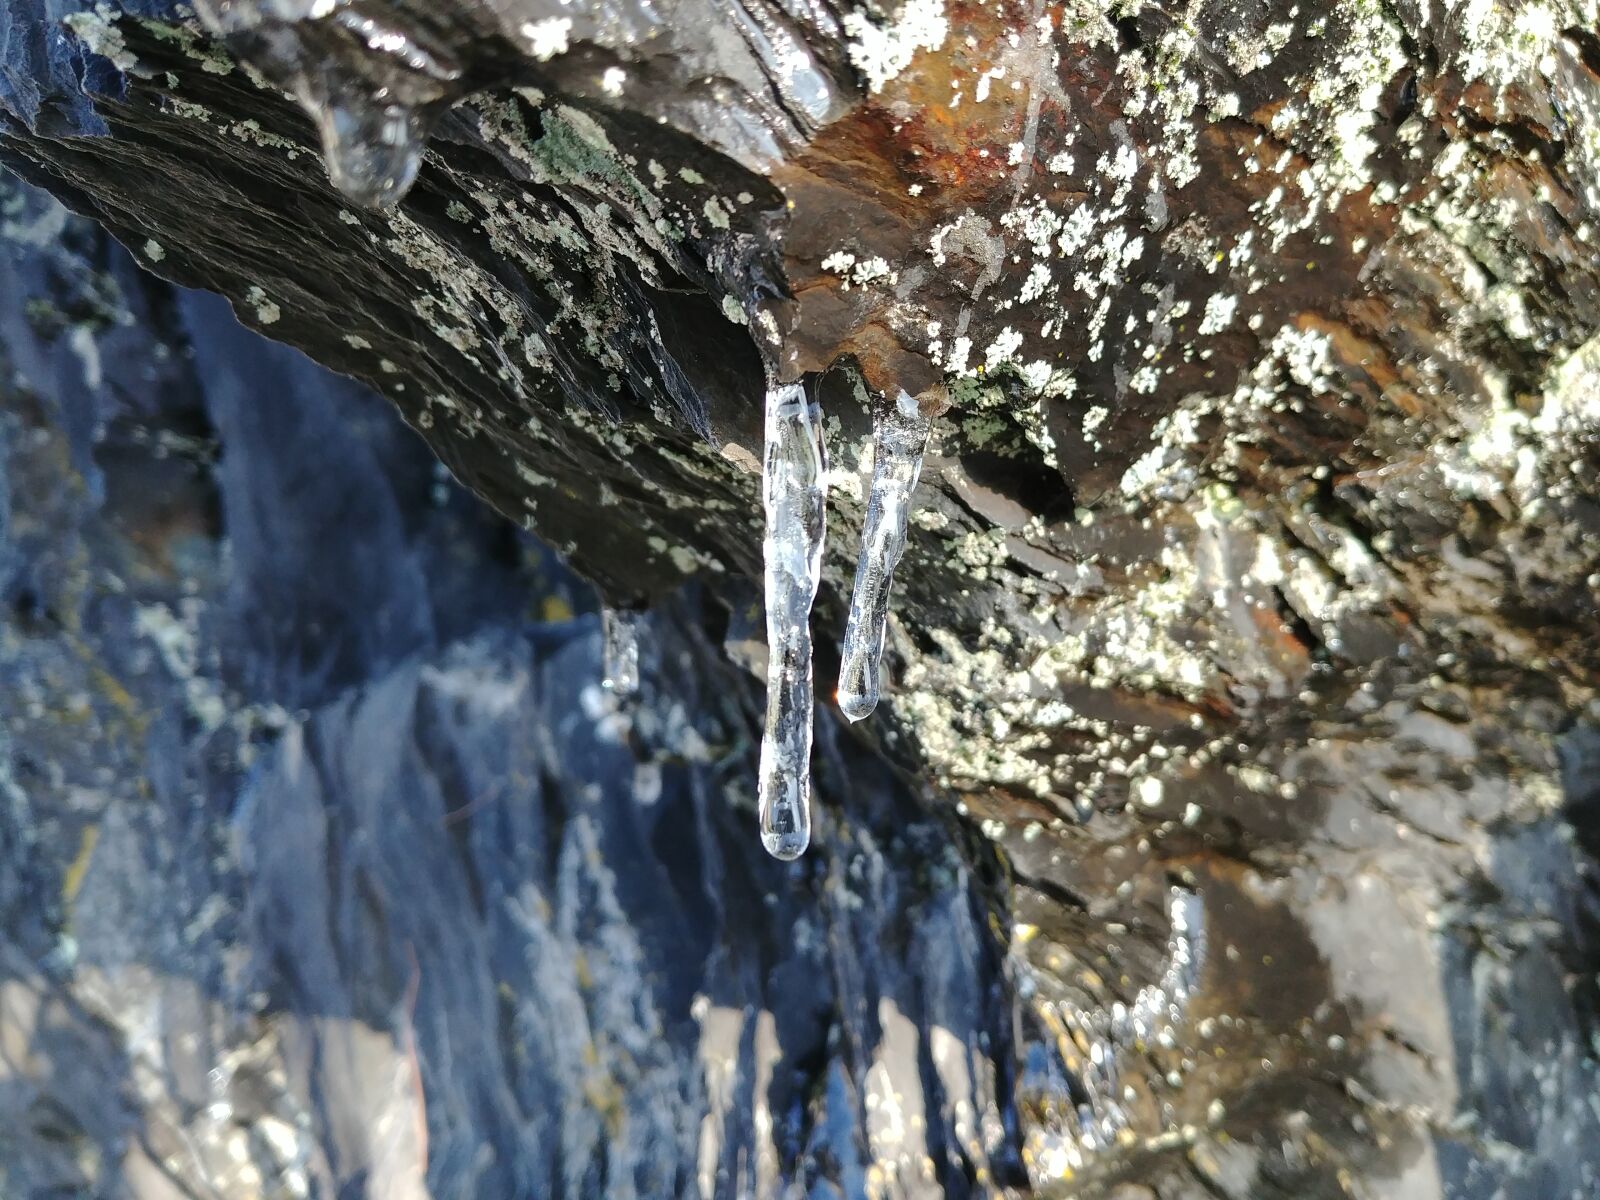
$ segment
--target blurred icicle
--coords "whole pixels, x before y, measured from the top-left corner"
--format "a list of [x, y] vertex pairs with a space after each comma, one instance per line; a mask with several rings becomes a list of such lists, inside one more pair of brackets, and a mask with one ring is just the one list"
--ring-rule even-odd
[[603, 688], [620, 698], [629, 698], [637, 693], [639, 685], [639, 619], [636, 613], [604, 607], [602, 613]]

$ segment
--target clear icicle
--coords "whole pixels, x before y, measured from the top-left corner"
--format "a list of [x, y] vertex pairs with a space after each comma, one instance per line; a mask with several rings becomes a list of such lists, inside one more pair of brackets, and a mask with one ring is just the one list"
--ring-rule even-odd
[[905, 547], [911, 495], [919, 480], [930, 424], [912, 397], [901, 391], [893, 407], [879, 414], [875, 422], [873, 470], [861, 547], [843, 647], [838, 696], [839, 707], [851, 721], [859, 721], [874, 711], [880, 696], [879, 679], [893, 573]]
[[225, 38], [275, 85], [291, 93], [317, 125], [330, 180], [348, 199], [374, 209], [394, 207], [403, 198], [418, 173], [433, 114], [459, 94], [463, 69], [418, 18], [349, 0], [196, 0], [197, 14], [211, 32]]
[[390, 208], [399, 202], [412, 185], [420, 168], [426, 136], [417, 113], [406, 105], [382, 102], [353, 89], [328, 103], [305, 102], [316, 118], [330, 182], [351, 201], [372, 209]]
[[771, 385], [766, 394], [763, 482], [765, 514], [765, 599], [769, 649], [767, 715], [760, 760], [759, 802], [762, 843], [774, 857], [790, 861], [805, 851], [810, 839], [810, 757], [813, 733], [813, 676], [809, 615], [819, 584], [825, 524], [825, 457], [820, 412], [800, 385]]
[[636, 614], [604, 607], [601, 615], [602, 633], [603, 675], [602, 686], [618, 698], [634, 697], [639, 687], [639, 651], [638, 618]]

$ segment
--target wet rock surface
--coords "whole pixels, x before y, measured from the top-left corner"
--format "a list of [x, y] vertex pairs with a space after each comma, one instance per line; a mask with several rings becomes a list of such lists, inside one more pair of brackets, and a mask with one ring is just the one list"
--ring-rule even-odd
[[[1600, 606], [1600, 74], [1593, 4], [1100, 9], [912, 3], [892, 10], [676, 5], [652, 33], [652, 6], [344, 4], [335, 25], [301, 5], [205, 5], [201, 21], [157, 2], [70, 16], [34, 0], [11, 0], [0, 20], [0, 158], [112, 231], [148, 269], [231, 298], [242, 321], [380, 389], [470, 488], [556, 546], [618, 606], [665, 598], [694, 577], [708, 607], [672, 620], [700, 667], [760, 639], [749, 582], [760, 577], [763, 352], [785, 380], [814, 372], [831, 444], [830, 535], [816, 622], [819, 690], [830, 692], [862, 514], [873, 394], [905, 390], [939, 409], [898, 573], [884, 701], [852, 736], [827, 724], [826, 751], [929, 787], [940, 852], [978, 879], [996, 854], [1006, 885], [978, 887], [967, 980], [993, 981], [999, 954], [1020, 1035], [985, 1052], [1001, 1115], [1015, 1095], [1026, 1184], [991, 1166], [976, 1184], [1102, 1196], [1588, 1196], [1594, 1189], [1593, 765]], [[303, 646], [293, 668], [258, 667], [261, 702], [317, 709], [296, 730], [262, 732], [261, 786], [371, 812], [309, 735], [358, 745], [362, 717], [443, 704], [444, 691], [401, 658], [429, 654], [438, 678], [541, 679], [540, 660], [426, 626], [387, 662], [414, 698], [280, 699], [272, 689], [364, 684], [377, 673]], [[431, 135], [409, 192], [341, 196], [301, 105], [369, 105], [385, 87]], [[253, 634], [295, 648], [314, 595], [262, 553], [171, 567], [256, 596]], [[862, 1111], [862, 1176], [831, 1175], [846, 1194], [915, 1194], [924, 1178], [883, 1151], [883, 1117]], [[140, 327], [69, 307], [29, 335], [104, 361]], [[366, 583], [406, 557], [376, 533], [370, 570], [304, 562]], [[851, 825], [870, 825], [878, 792], [833, 785]], [[381, 975], [391, 1007], [412, 974], [389, 936]], [[463, 583], [431, 620], [460, 623], [487, 592]], [[12, 490], [11, 525], [63, 485]], [[230, 545], [262, 515], [213, 511]], [[511, 755], [490, 727], [459, 734], [484, 755]], [[397, 1125], [357, 1112], [347, 1139]], [[757, 1193], [800, 1161], [781, 1147]], [[295, 490], [264, 458], [260, 488]], [[422, 568], [400, 595], [451, 577]], [[963, 1007], [957, 1040], [988, 1020]]]

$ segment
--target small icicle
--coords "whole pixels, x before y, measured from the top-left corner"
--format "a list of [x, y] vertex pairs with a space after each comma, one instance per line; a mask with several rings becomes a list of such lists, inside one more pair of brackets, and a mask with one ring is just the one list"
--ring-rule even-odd
[[825, 525], [825, 453], [819, 409], [799, 384], [769, 386], [766, 395], [763, 483], [765, 516], [765, 600], [769, 649], [767, 715], [760, 760], [759, 804], [762, 845], [778, 859], [792, 860], [805, 851], [810, 839], [810, 757], [813, 733], [813, 675], [809, 615], [819, 584]]
[[879, 413], [875, 421], [873, 469], [861, 547], [843, 647], [838, 696], [839, 707], [851, 721], [859, 721], [874, 711], [880, 696], [879, 679], [893, 573], [905, 547], [911, 495], [919, 480], [930, 424], [912, 397], [901, 391], [893, 407]]
[[194, 0], [201, 21], [275, 85], [291, 93], [316, 124], [330, 181], [350, 200], [373, 209], [390, 208], [399, 203], [416, 179], [433, 116], [460, 92], [463, 69], [420, 18], [346, 0]]
[[352, 202], [374, 209], [392, 208], [408, 192], [419, 170], [426, 137], [420, 117], [406, 105], [379, 101], [353, 89], [322, 104], [312, 102], [305, 105], [315, 114], [330, 182]]
[[635, 613], [604, 607], [601, 613], [603, 669], [602, 688], [619, 698], [629, 698], [637, 694], [639, 686], [639, 652], [638, 617]]

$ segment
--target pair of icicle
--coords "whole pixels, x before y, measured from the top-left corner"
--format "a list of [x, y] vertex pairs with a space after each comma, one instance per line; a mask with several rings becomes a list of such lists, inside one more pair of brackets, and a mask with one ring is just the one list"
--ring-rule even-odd
[[[809, 617], [820, 580], [826, 504], [826, 455], [819, 408], [799, 384], [769, 386], [766, 397], [763, 485], [765, 516], [765, 599], [769, 648], [767, 711], [760, 763], [759, 806], [762, 844], [775, 857], [789, 861], [804, 852], [810, 841], [810, 758], [813, 736], [813, 673]], [[839, 691], [840, 707], [853, 722], [867, 716], [876, 707], [892, 574], [905, 546], [910, 495], [917, 483], [930, 424], [913, 398], [901, 391], [894, 404], [875, 417], [873, 469], [863, 536], [844, 642]]]

